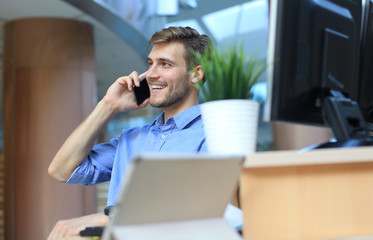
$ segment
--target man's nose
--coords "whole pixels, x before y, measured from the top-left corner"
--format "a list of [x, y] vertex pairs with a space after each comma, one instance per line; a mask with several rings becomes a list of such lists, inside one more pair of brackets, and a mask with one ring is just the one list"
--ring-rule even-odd
[[154, 65], [150, 66], [147, 72], [146, 77], [149, 79], [155, 79], [159, 78], [159, 76], [158, 69], [156, 64], [152, 64]]

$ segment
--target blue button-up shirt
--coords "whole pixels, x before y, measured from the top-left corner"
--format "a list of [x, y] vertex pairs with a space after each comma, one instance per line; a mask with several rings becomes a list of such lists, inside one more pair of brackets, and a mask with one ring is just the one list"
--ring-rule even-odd
[[121, 181], [133, 157], [140, 154], [152, 152], [159, 152], [182, 153], [205, 152], [207, 151], [199, 105], [197, 105], [182, 112], [173, 117], [169, 118], [164, 125], [164, 113], [161, 114], [152, 124], [125, 130], [116, 138], [110, 140], [110, 142], [99, 144], [95, 146], [85, 160], [75, 170], [67, 182], [69, 184], [77, 184], [90, 185], [110, 181], [107, 206], [114, 205]]

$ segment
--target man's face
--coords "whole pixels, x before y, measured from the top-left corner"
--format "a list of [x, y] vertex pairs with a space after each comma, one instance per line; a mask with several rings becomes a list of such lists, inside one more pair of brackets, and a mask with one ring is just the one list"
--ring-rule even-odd
[[169, 107], [185, 99], [189, 94], [191, 86], [190, 78], [187, 69], [187, 65], [183, 55], [185, 50], [183, 44], [176, 42], [172, 42], [170, 43], [160, 43], [154, 45], [148, 57], [149, 68], [146, 76], [148, 81], [151, 92], [150, 103], [153, 107]]

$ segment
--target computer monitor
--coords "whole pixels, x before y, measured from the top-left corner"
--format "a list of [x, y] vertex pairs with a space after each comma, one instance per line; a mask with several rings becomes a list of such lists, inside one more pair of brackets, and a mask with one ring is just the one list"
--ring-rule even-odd
[[361, 46], [361, 53], [359, 91], [358, 99], [359, 105], [365, 120], [366, 120], [370, 129], [373, 129], [373, 77], [373, 2], [370, 0], [366, 0], [364, 7], [364, 17], [362, 37]]
[[[365, 123], [369, 114], [360, 114], [358, 103], [364, 104], [365, 110], [372, 107], [371, 102], [366, 100], [369, 91], [363, 88], [372, 85], [372, 79], [368, 77], [361, 78], [362, 69], [360, 69], [362, 38], [367, 36], [364, 23], [363, 5], [361, 1], [355, 0], [271, 0], [268, 55], [268, 95], [265, 108], [265, 119], [273, 121], [283, 121], [310, 125], [329, 126], [338, 140], [347, 140], [353, 138], [366, 138]], [[365, 59], [366, 68], [372, 63], [372, 59]]]

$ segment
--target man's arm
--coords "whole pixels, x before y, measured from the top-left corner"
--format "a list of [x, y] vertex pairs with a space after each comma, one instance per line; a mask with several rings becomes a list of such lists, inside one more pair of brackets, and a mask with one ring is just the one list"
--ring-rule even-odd
[[100, 101], [92, 112], [73, 132], [67, 139], [57, 153], [49, 166], [48, 173], [53, 177], [61, 182], [65, 182], [69, 179], [75, 168], [81, 164], [83, 160], [87, 157], [93, 146], [101, 130], [112, 117], [119, 112], [131, 110], [146, 106], [149, 100], [147, 100], [138, 106], [135, 101], [132, 91], [133, 85], [139, 86], [139, 77], [145, 76], [145, 73], [139, 76], [134, 72], [129, 76], [119, 78], [111, 85], [103, 99]]

